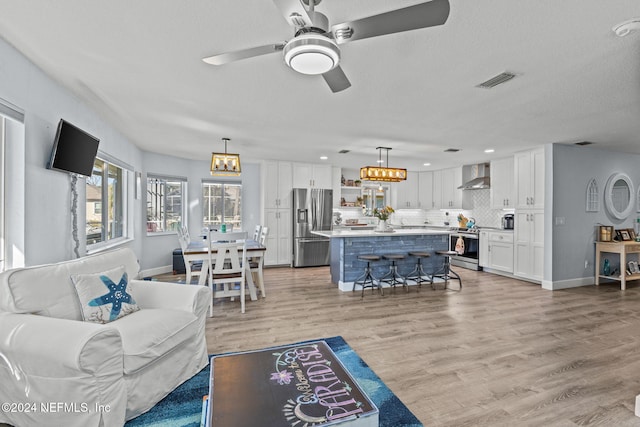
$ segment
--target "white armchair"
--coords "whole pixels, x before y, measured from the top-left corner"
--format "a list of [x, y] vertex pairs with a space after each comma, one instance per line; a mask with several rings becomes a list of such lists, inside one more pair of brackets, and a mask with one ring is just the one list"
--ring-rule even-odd
[[0, 402], [15, 403], [13, 410], [0, 410], [0, 422], [16, 425], [121, 426], [128, 420], [147, 411], [176, 387], [201, 370], [208, 362], [204, 332], [207, 311], [211, 295], [208, 287], [136, 280], [128, 280], [140, 310], [106, 324], [83, 322], [80, 304], [70, 277], [74, 274], [96, 273], [123, 265], [130, 279], [138, 277], [138, 265], [134, 252], [125, 248], [106, 253], [55, 264], [11, 270], [0, 274]]

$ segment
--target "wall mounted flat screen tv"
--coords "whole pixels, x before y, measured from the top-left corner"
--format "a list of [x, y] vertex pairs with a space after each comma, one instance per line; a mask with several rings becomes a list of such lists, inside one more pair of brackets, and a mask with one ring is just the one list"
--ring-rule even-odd
[[46, 168], [73, 173], [89, 177], [92, 173], [93, 167], [99, 144], [99, 139], [89, 134], [61, 118], [58, 126], [54, 143], [49, 163]]

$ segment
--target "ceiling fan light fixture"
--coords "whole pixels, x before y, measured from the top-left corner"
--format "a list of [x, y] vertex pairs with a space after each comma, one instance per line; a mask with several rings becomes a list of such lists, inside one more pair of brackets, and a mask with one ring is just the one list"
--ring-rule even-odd
[[337, 66], [340, 59], [340, 51], [338, 46], [334, 41], [323, 35], [311, 33], [306, 33], [298, 36], [288, 42], [283, 49], [283, 53], [285, 62], [289, 67], [298, 72], [303, 74], [312, 75], [324, 74]]

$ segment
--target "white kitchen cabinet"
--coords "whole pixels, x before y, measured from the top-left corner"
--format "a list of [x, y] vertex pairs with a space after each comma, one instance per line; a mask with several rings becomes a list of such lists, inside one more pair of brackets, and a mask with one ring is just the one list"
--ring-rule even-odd
[[441, 171], [442, 175], [441, 177], [442, 189], [441, 195], [442, 199], [440, 209], [462, 209], [462, 190], [457, 188], [462, 185], [462, 167], [454, 167], [456, 168], [445, 169]]
[[393, 184], [392, 189], [395, 193], [394, 209], [412, 208], [416, 208], [420, 207], [418, 193], [419, 185], [417, 172], [411, 172], [407, 171], [407, 180]]
[[423, 209], [431, 209], [435, 208], [434, 197], [434, 179], [433, 177], [434, 173], [430, 171], [426, 172], [419, 172], [418, 177], [418, 198], [419, 206]]
[[514, 195], [514, 157], [509, 157], [504, 159], [492, 160], [490, 168], [491, 183], [490, 198], [490, 204], [492, 209], [514, 209], [516, 201]]
[[290, 265], [292, 260], [292, 253], [293, 249], [292, 242], [292, 232], [291, 213], [290, 209], [267, 209], [265, 212], [265, 226], [269, 227], [267, 237], [265, 242], [266, 250], [264, 261], [264, 265]]
[[480, 267], [489, 267], [489, 232], [481, 230], [479, 234], [480, 243], [479, 244], [479, 254], [478, 259]]
[[265, 161], [263, 171], [263, 185], [264, 203], [263, 224], [269, 228], [265, 244], [267, 248], [265, 255], [265, 265], [291, 264], [292, 242], [291, 208], [292, 190], [292, 163], [279, 161]]
[[515, 215], [514, 234], [514, 275], [524, 278], [539, 281], [543, 280], [544, 254], [544, 210], [517, 210]]
[[540, 209], [544, 208], [544, 177], [545, 171], [544, 152], [544, 148], [540, 148], [531, 151], [516, 153], [514, 157], [515, 174], [516, 208], [523, 209]]
[[333, 191], [333, 208], [339, 208], [342, 195], [341, 194], [341, 185], [342, 187], [341, 180], [342, 172], [341, 168], [337, 167], [332, 167], [332, 185], [331, 187]]
[[273, 161], [265, 161], [263, 164], [264, 168], [263, 173], [263, 179], [264, 209], [275, 209], [282, 208], [290, 209], [291, 205], [292, 177], [292, 164], [289, 162]]
[[433, 172], [433, 202], [432, 204], [434, 209], [439, 209], [443, 208], [443, 185], [442, 187], [443, 172], [442, 170], [438, 170]]
[[326, 165], [303, 163], [293, 163], [293, 188], [313, 188], [332, 189], [332, 172], [331, 165]]
[[513, 232], [506, 232], [492, 231], [487, 233], [488, 246], [487, 261], [487, 268], [512, 273], [514, 269], [514, 236]]

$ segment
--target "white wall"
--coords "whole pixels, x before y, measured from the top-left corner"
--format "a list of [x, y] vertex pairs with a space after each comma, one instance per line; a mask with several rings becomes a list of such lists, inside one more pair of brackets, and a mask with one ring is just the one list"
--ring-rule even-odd
[[[587, 282], [593, 283], [595, 249], [594, 242], [596, 226], [600, 224], [612, 225], [616, 228], [633, 228], [634, 222], [638, 215], [635, 209], [626, 220], [619, 220], [611, 216], [606, 210], [604, 204], [604, 188], [610, 175], [617, 172], [623, 172], [630, 176], [637, 193], [640, 182], [640, 156], [595, 148], [571, 146], [557, 144], [553, 145], [553, 206], [551, 214], [553, 265], [552, 278], [553, 282], [572, 281], [578, 282], [582, 278]], [[587, 212], [585, 199], [587, 186], [592, 177], [596, 179], [599, 191], [600, 212]], [[557, 218], [565, 218], [565, 225], [556, 225]], [[589, 266], [585, 269], [585, 260], [589, 262]]]
[[[143, 152], [143, 193], [145, 190], [146, 174], [155, 174], [186, 178], [188, 182], [188, 226], [192, 239], [197, 237], [202, 228], [201, 186], [202, 180], [211, 180], [210, 170], [210, 158], [205, 161], [188, 160], [154, 153]], [[260, 221], [260, 164], [242, 162], [242, 176], [233, 178], [226, 178], [214, 177], [218, 181], [236, 181], [240, 179], [243, 185], [242, 214], [243, 229], [251, 232]], [[142, 270], [161, 269], [167, 270], [172, 264], [172, 251], [179, 247], [176, 233], [148, 235], [143, 231], [142, 236], [142, 253], [141, 266]], [[139, 229], [146, 230], [146, 216], [142, 217]], [[211, 153], [203, 153], [207, 158]]]
[[[12, 179], [17, 182], [24, 180], [25, 191], [24, 206], [11, 206], [9, 199], [7, 209], [24, 210], [25, 233], [24, 238], [24, 263], [28, 265], [52, 262], [73, 258], [73, 243], [71, 237], [71, 196], [69, 175], [46, 169], [46, 164], [49, 157], [60, 117], [66, 119], [100, 139], [100, 150], [124, 161], [138, 169], [141, 164], [141, 152], [131, 143], [74, 96], [46, 75], [36, 66], [0, 38], [0, 97], [24, 111], [25, 134], [23, 152], [24, 168], [13, 172], [8, 178], [7, 186], [12, 186]], [[130, 245], [139, 256], [141, 247], [139, 239]], [[134, 218], [140, 218], [140, 202], [134, 205]], [[80, 224], [84, 224], [84, 218], [80, 218]]]
[[[31, 265], [54, 262], [74, 258], [72, 236], [70, 178], [68, 174], [46, 169], [59, 119], [63, 118], [101, 139], [99, 150], [132, 166], [135, 170], [143, 172], [143, 191], [147, 172], [186, 177], [189, 184], [189, 231], [195, 235], [202, 228], [202, 213], [200, 199], [202, 179], [211, 178], [209, 171], [209, 159], [197, 161], [143, 152], [68, 91], [50, 78], [7, 43], [0, 39], [0, 97], [24, 112], [24, 137], [13, 139], [25, 142], [23, 146], [12, 145], [7, 153], [11, 160], [7, 185], [28, 190], [7, 194], [8, 221], [18, 226], [8, 232], [17, 252], [14, 265]], [[139, 200], [133, 200], [133, 242], [128, 243], [139, 257], [142, 269], [155, 269], [171, 265], [173, 249], [179, 246], [176, 235], [146, 236], [146, 204], [144, 194]], [[245, 230], [252, 230], [260, 221], [260, 164], [243, 163], [241, 179], [243, 186], [243, 222]], [[82, 200], [84, 196], [84, 180], [79, 180], [80, 200], [79, 218], [80, 238], [84, 239], [84, 212]]]

